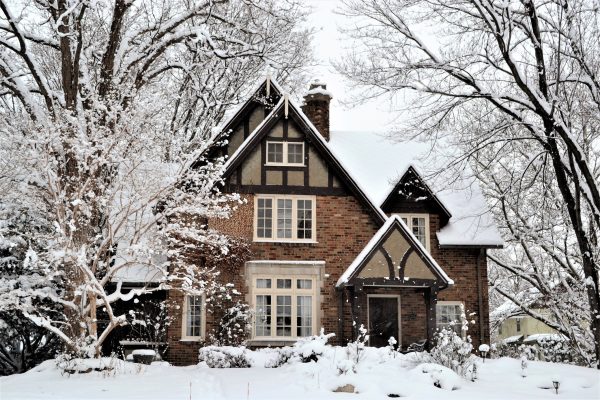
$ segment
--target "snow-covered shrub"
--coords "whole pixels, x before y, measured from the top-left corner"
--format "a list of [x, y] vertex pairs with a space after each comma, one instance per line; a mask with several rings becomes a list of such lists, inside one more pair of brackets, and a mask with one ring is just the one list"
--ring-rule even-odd
[[326, 348], [328, 340], [336, 334], [334, 333], [324, 334], [324, 328], [321, 328], [319, 335], [316, 335], [299, 339], [293, 346], [293, 351], [294, 355], [298, 356], [302, 362], [318, 361], [319, 357], [322, 356]]
[[472, 347], [470, 335], [464, 339], [458, 335], [454, 330], [444, 329], [436, 334], [436, 343], [430, 352], [431, 357], [434, 362], [443, 366], [450, 368], [461, 376], [466, 376], [468, 369], [472, 363], [471, 356]]
[[419, 366], [423, 373], [428, 373], [431, 379], [432, 379], [433, 385], [441, 389], [448, 390], [456, 390], [460, 388], [461, 379], [456, 372], [446, 367], [430, 363], [426, 363]]
[[388, 339], [388, 346], [385, 347], [388, 349], [388, 354], [394, 358], [395, 358], [397, 351], [398, 347], [398, 343], [396, 339], [392, 336]]
[[251, 331], [252, 317], [250, 306], [247, 304], [237, 301], [234, 305], [226, 309], [216, 329], [211, 335], [211, 340], [215, 345], [224, 346], [238, 346], [243, 344]]
[[369, 336], [366, 329], [362, 323], [359, 328], [356, 340], [347, 344], [346, 349], [347, 358], [353, 363], [353, 369], [355, 370], [358, 364], [362, 358], [362, 353], [364, 349], [365, 345], [369, 340]]
[[206, 362], [207, 366], [211, 368], [251, 368], [251, 361], [247, 352], [249, 351], [244, 347], [235, 347], [227, 346], [223, 347], [211, 346], [207, 346], [199, 349], [199, 362]]
[[346, 374], [350, 372], [356, 373], [356, 365], [352, 360], [348, 359], [341, 359], [343, 360], [338, 360], [337, 365], [337, 370], [339, 375]]
[[586, 365], [579, 352], [575, 351], [567, 340], [563, 340], [560, 338], [551, 337], [551, 336], [538, 339], [537, 354], [539, 359], [550, 362], [561, 363], [569, 363], [579, 365]]
[[265, 363], [265, 368], [278, 368], [287, 363], [295, 357], [294, 349], [290, 347], [283, 347], [281, 348], [273, 349], [274, 352], [276, 352], [276, 356], [267, 360]]
[[521, 365], [520, 363], [521, 369], [521, 375], [524, 379], [527, 376], [528, 360], [527, 356], [523, 355], [522, 357], [521, 355]]

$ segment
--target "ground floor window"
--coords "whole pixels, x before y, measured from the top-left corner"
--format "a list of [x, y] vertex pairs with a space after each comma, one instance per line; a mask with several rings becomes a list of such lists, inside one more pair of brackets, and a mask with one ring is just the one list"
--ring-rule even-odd
[[452, 301], [438, 301], [436, 308], [436, 326], [438, 330], [446, 329], [453, 330], [460, 336], [463, 336], [461, 319], [462, 311], [462, 302]]
[[253, 298], [255, 313], [254, 338], [261, 338], [275, 337], [280, 338], [294, 338], [314, 335], [315, 330], [316, 296], [316, 283], [313, 278], [286, 276], [263, 276], [254, 278]]
[[182, 327], [182, 339], [189, 339], [194, 340], [204, 338], [205, 310], [205, 298], [201, 295], [197, 296], [187, 295], [184, 301]]

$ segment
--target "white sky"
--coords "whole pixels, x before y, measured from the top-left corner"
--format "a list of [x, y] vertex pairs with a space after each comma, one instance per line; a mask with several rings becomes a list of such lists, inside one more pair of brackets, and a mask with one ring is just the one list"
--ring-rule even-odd
[[340, 0], [303, 0], [313, 9], [313, 13], [308, 17], [308, 23], [317, 30], [314, 37], [313, 44], [316, 59], [319, 65], [314, 68], [313, 78], [318, 78], [327, 84], [327, 89], [333, 94], [333, 100], [330, 107], [330, 122], [331, 130], [340, 131], [376, 131], [381, 132], [390, 130], [393, 114], [385, 110], [389, 109], [389, 103], [384, 100], [372, 101], [357, 107], [350, 107], [340, 103], [349, 100], [350, 90], [346, 82], [334, 69], [330, 61], [343, 57], [344, 53], [344, 47], [349, 44], [344, 42], [341, 34], [337, 29], [341, 26], [348, 26], [349, 22], [347, 17], [335, 14], [333, 10], [341, 6]]

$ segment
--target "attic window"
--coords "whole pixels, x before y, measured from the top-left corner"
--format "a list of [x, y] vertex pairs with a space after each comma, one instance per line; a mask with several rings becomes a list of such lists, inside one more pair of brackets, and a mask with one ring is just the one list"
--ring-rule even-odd
[[267, 141], [267, 150], [266, 165], [281, 165], [304, 166], [304, 142], [277, 142]]

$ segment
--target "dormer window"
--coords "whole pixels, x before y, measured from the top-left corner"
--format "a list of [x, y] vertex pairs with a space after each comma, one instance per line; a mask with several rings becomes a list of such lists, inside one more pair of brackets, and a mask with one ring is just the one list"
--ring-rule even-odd
[[424, 247], [428, 250], [430, 249], [429, 242], [429, 214], [398, 214], [402, 220], [408, 227], [412, 234], [422, 243]]
[[267, 141], [266, 149], [267, 151], [266, 164], [271, 165], [304, 166], [304, 142], [281, 142]]

